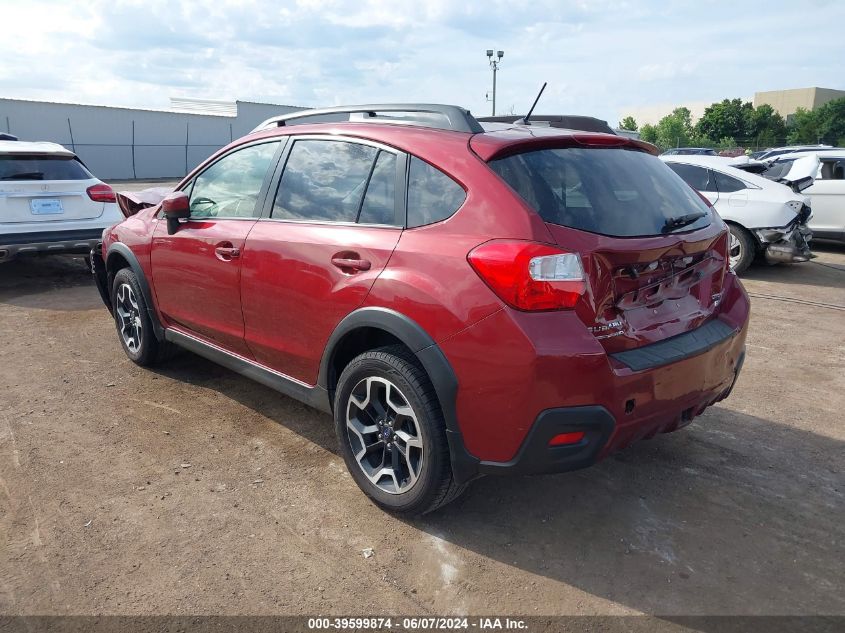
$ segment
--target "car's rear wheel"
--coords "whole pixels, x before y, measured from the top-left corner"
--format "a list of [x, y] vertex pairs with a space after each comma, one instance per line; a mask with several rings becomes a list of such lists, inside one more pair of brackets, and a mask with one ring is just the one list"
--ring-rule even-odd
[[736, 274], [740, 274], [746, 270], [752, 263], [756, 255], [756, 249], [754, 239], [746, 229], [734, 224], [728, 224], [729, 232], [729, 263], [731, 268]]
[[453, 479], [443, 417], [435, 391], [427, 375], [411, 352], [401, 346], [392, 346], [364, 353], [352, 360], [342, 372], [335, 393], [334, 412], [336, 429], [341, 451], [348, 469], [358, 485], [375, 503], [392, 512], [414, 515], [432, 511], [457, 497], [463, 490], [463, 486], [456, 486]]
[[119, 338], [124, 351], [130, 360], [141, 366], [150, 366], [162, 361], [171, 355], [172, 346], [165, 341], [160, 341], [156, 338], [143, 294], [136, 276], [129, 267], [118, 271], [114, 278], [112, 289], [113, 314]]

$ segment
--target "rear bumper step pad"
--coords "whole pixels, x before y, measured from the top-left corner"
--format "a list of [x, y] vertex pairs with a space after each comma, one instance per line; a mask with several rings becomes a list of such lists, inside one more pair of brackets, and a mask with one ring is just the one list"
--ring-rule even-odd
[[724, 322], [715, 318], [696, 329], [674, 337], [638, 348], [610, 354], [611, 357], [635, 371], [640, 371], [650, 369], [685, 359], [705, 352], [735, 335], [737, 331]]

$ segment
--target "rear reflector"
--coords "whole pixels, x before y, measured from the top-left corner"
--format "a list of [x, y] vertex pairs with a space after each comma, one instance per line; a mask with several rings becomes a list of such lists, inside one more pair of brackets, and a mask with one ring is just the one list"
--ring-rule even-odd
[[103, 202], [112, 203], [116, 202], [116, 198], [115, 193], [111, 187], [104, 183], [100, 183], [91, 186], [86, 191], [90, 199], [97, 202]]
[[562, 433], [555, 436], [549, 441], [549, 446], [559, 446], [570, 445], [578, 443], [584, 438], [585, 434], [584, 432], [570, 432], [568, 433]]
[[468, 261], [473, 268], [502, 301], [519, 310], [530, 311], [573, 309], [586, 290], [584, 271], [578, 254], [565, 252], [558, 247], [548, 244], [523, 241], [493, 240], [477, 247], [468, 254]]

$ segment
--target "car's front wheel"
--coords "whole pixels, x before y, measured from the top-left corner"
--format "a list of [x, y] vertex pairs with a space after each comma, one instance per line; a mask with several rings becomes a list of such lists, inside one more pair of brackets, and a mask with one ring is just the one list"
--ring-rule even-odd
[[116, 273], [112, 286], [112, 298], [113, 314], [119, 338], [124, 351], [130, 360], [141, 366], [148, 366], [156, 364], [170, 355], [172, 347], [170, 343], [158, 340], [155, 335], [145, 300], [136, 276], [130, 268], [123, 268]]
[[435, 391], [427, 375], [411, 352], [400, 346], [392, 346], [364, 353], [352, 360], [342, 372], [335, 392], [334, 413], [337, 436], [346, 465], [359, 487], [377, 504], [392, 512], [414, 515], [430, 512], [456, 498], [463, 490], [453, 479], [443, 417]]

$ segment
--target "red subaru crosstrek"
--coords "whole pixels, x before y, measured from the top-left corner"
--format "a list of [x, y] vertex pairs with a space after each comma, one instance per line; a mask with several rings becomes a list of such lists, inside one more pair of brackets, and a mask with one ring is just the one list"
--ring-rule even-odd
[[730, 393], [742, 365], [749, 312], [748, 296], [728, 266], [726, 225], [702, 199], [655, 156], [654, 146], [622, 137], [521, 124], [480, 124], [465, 110], [451, 105], [368, 105], [301, 112], [271, 119], [206, 160], [166, 196], [152, 192], [119, 199], [128, 219], [104, 232], [102, 248], [91, 254], [94, 276], [130, 360], [145, 366], [165, 360], [176, 345], [206, 357], [334, 416], [340, 450], [355, 481], [376, 503], [392, 511], [415, 514], [430, 511], [455, 498], [473, 478], [486, 474], [554, 473], [588, 466], [637, 440], [678, 429]]

